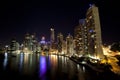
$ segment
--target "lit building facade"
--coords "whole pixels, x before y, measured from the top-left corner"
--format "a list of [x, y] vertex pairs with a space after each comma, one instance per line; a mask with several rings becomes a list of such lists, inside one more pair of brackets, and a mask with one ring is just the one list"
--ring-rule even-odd
[[102, 58], [103, 58], [102, 42], [101, 36], [101, 32], [100, 21], [99, 16], [98, 7], [94, 6], [96, 5], [91, 5], [89, 9], [87, 10], [86, 17], [86, 23], [88, 34], [87, 32], [88, 37], [87, 35], [88, 39], [87, 37], [88, 41], [88, 52], [90, 53], [87, 53], [91, 56]]
[[51, 33], [50, 38], [51, 43], [53, 43], [55, 41], [55, 37], [54, 30], [53, 28], [50, 29]]
[[59, 33], [57, 36], [57, 48], [59, 53], [61, 53], [63, 48], [63, 37], [62, 33]]
[[50, 40], [51, 46], [50, 47], [51, 49], [55, 49], [56, 48], [55, 41], [55, 33], [53, 28], [51, 28], [50, 31], [51, 31]]
[[43, 36], [40, 42], [40, 46], [42, 51], [48, 51], [49, 49], [48, 44], [45, 40], [45, 37]]
[[32, 45], [31, 37], [29, 33], [28, 32], [25, 36], [24, 45], [23, 43], [24, 47], [24, 48], [28, 48], [28, 50], [32, 50], [31, 44]]
[[53, 28], [51, 28], [50, 31], [50, 51], [49, 49], [50, 54], [57, 54], [57, 43], [55, 41], [55, 32]]
[[10, 49], [11, 51], [15, 51], [20, 49], [20, 46], [18, 42], [14, 39], [13, 38], [10, 44]]
[[66, 38], [66, 55], [70, 55], [69, 56], [73, 54], [73, 36], [69, 34]]
[[86, 19], [80, 19], [79, 21], [79, 25], [77, 26], [76, 27], [74, 31], [75, 45], [75, 49], [76, 53], [80, 56], [80, 55], [87, 56], [85, 55], [95, 57], [104, 58], [103, 53], [102, 46], [101, 31], [99, 16], [98, 9], [95, 5], [91, 5], [89, 9], [87, 11], [86, 15]]
[[37, 52], [38, 43], [35, 32], [34, 34], [31, 35], [31, 49], [33, 52]]
[[75, 46], [75, 50], [77, 55], [85, 55], [83, 54], [88, 53], [88, 46], [87, 33], [87, 28], [85, 24], [85, 19], [80, 19], [79, 21], [79, 25], [75, 27], [74, 34], [75, 41], [74, 39]]
[[62, 49], [63, 54], [67, 54], [67, 47], [66, 42], [67, 41], [63, 40]]
[[32, 52], [37, 52], [37, 47], [39, 47], [38, 44], [39, 44], [36, 38], [36, 35], [34, 34], [30, 35], [28, 32], [25, 36], [25, 39], [23, 43], [23, 48], [28, 48], [26, 49]]

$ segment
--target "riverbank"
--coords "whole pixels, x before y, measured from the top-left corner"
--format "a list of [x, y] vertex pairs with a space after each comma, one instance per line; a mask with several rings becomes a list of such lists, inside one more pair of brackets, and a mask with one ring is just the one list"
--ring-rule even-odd
[[105, 64], [93, 63], [92, 63], [88, 60], [84, 61], [83, 59], [83, 61], [79, 61], [79, 60], [73, 57], [70, 57], [68, 58], [76, 63], [86, 67], [90, 68], [95, 71], [99, 72], [103, 72], [107, 71], [111, 72], [110, 67], [111, 69], [111, 66], [106, 64], [105, 66]]

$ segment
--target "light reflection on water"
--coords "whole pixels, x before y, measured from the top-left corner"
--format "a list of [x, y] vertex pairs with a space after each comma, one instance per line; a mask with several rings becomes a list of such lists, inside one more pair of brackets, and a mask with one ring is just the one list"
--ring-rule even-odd
[[97, 80], [97, 75], [94, 71], [88, 70], [83, 66], [77, 64], [70, 60], [69, 58], [61, 56], [53, 55], [46, 55], [48, 56], [29, 54], [18, 54], [17, 57], [9, 57], [7, 55], [4, 59], [3, 66], [4, 69], [8, 68], [8, 67], [21, 73], [21, 74], [30, 75], [36, 75], [42, 80], [64, 80], [62, 79], [67, 80], [94, 80], [92, 79]]
[[43, 78], [45, 76], [47, 68], [46, 63], [46, 57], [44, 56], [40, 56], [39, 63], [39, 71], [40, 75], [39, 73], [40, 78]]
[[24, 58], [24, 54], [20, 54], [20, 61], [19, 70], [21, 71]]
[[8, 59], [7, 56], [8, 56], [6, 52], [5, 55], [5, 57], [3, 63], [4, 70], [6, 68]]
[[52, 63], [51, 64], [54, 69], [57, 67], [57, 56], [55, 55], [50, 55], [50, 60]]

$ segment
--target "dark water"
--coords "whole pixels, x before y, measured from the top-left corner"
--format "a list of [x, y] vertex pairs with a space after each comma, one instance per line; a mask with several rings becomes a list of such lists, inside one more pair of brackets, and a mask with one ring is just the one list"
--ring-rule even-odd
[[25, 54], [27, 55], [22, 54], [18, 54], [17, 57], [10, 57], [6, 56], [3, 60], [1, 57], [0, 62], [0, 80], [32, 80], [120, 80], [120, 77], [111, 73], [107, 72], [101, 73], [96, 72], [88, 68], [86, 68], [83, 66], [77, 64], [70, 60], [66, 57], [53, 55], [46, 55], [48, 56], [41, 55]]

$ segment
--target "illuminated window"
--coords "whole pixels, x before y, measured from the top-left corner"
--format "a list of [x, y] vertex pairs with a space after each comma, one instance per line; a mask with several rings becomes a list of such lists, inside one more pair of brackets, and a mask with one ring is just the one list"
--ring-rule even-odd
[[91, 38], [94, 38], [94, 35], [91, 35]]
[[93, 16], [89, 16], [89, 19], [93, 18], [91, 17]]

